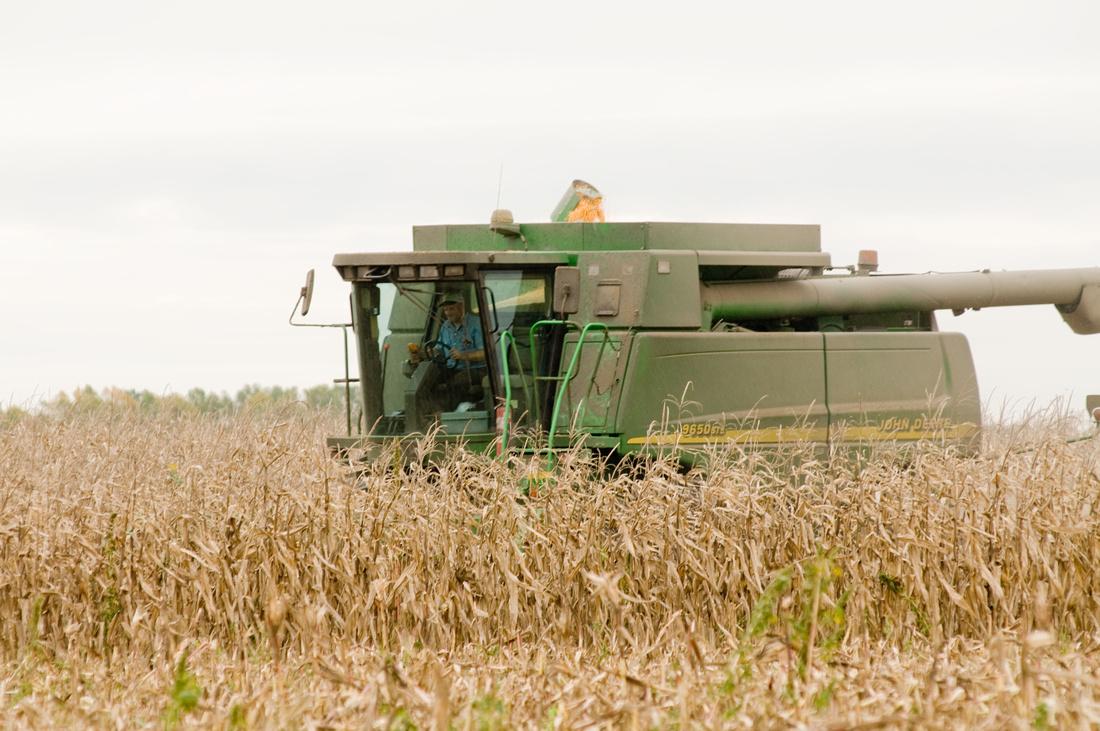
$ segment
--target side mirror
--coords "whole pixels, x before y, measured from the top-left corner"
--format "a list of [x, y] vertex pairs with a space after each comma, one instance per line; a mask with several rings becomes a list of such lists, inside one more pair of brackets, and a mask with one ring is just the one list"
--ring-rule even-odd
[[[344, 328], [346, 337], [346, 328], [354, 327], [353, 322], [339, 323], [313, 323], [295, 322], [294, 317], [299, 314], [304, 317], [310, 311], [313, 291], [315, 273], [312, 269], [307, 272], [305, 283], [300, 289], [299, 296], [292, 309], [288, 320], [288, 324], [295, 327], [318, 327], [322, 328], [333, 327]], [[353, 303], [349, 294], [349, 307]]]
[[578, 312], [580, 308], [580, 267], [560, 266], [555, 268], [552, 312], [563, 314], [573, 314]]
[[307, 273], [305, 282], [300, 291], [300, 299], [302, 302], [301, 311], [301, 315], [304, 316], [308, 314], [310, 308], [313, 290], [315, 272], [311, 268]]
[[1086, 408], [1098, 425], [1100, 425], [1100, 395], [1088, 395], [1086, 398]]

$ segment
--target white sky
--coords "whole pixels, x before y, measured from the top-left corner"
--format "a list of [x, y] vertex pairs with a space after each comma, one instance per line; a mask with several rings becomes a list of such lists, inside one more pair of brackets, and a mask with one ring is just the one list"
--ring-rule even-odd
[[[787, 3], [542, 5], [467, 2], [401, 7], [396, 3], [104, 2], [5, 3], [0, 22], [0, 401], [19, 404], [84, 384], [184, 391], [192, 387], [231, 391], [248, 382], [305, 386], [327, 381], [343, 367], [336, 333], [290, 329], [285, 323], [306, 269], [318, 269], [314, 322], [345, 317], [346, 290], [329, 265], [335, 251], [408, 248], [411, 224], [486, 221], [496, 203], [498, 167], [504, 162], [503, 204], [524, 221], [544, 221], [570, 179], [582, 176], [602, 189], [610, 219], [818, 223], [836, 264], [853, 261], [859, 248], [878, 248], [884, 271], [1100, 266], [1100, 4], [1085, 2]], [[968, 333], [986, 398], [1024, 403], [1100, 391], [1100, 336], [1075, 336], [1050, 306], [941, 316], [941, 327]]]

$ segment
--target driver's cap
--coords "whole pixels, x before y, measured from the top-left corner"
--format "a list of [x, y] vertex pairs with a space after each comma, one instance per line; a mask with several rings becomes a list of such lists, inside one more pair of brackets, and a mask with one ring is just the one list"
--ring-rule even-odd
[[462, 292], [458, 290], [443, 290], [440, 305], [463, 303], [464, 299]]

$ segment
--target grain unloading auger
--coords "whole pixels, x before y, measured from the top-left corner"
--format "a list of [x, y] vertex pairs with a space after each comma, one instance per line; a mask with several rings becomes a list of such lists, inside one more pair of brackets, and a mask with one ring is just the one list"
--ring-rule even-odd
[[441, 449], [460, 442], [468, 449], [536, 452], [578, 446], [615, 455], [670, 450], [686, 461], [715, 446], [736, 445], [764, 448], [806, 443], [824, 449], [872, 443], [914, 443], [931, 440], [969, 450], [977, 447], [981, 423], [979, 390], [969, 347], [963, 334], [939, 331], [934, 311], [1053, 304], [1076, 333], [1100, 333], [1100, 268], [1035, 271], [878, 275], [875, 252], [863, 252], [857, 266], [836, 269], [821, 248], [818, 226], [678, 223], [514, 223], [506, 211], [497, 211], [490, 224], [413, 227], [413, 252], [339, 254], [332, 263], [352, 288], [351, 311], [358, 356], [357, 404], [348, 435], [328, 438], [329, 449], [356, 459], [369, 459], [390, 443], [407, 451], [428, 432]]
[[958, 313], [992, 307], [1053, 304], [1064, 319], [1077, 334], [1097, 334], [1100, 329], [1100, 268], [1076, 269], [909, 274], [867, 276], [830, 276], [780, 281], [714, 285], [704, 289], [704, 308], [710, 309], [712, 317], [731, 320], [747, 320], [865, 314], [888, 311], [920, 311], [952, 310]]

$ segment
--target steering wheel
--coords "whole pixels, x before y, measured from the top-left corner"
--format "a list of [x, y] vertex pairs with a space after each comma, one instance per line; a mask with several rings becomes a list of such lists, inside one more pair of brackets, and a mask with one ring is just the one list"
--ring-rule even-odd
[[423, 344], [423, 349], [429, 360], [441, 366], [446, 367], [449, 354], [450, 346], [444, 344], [437, 340], [429, 340]]

